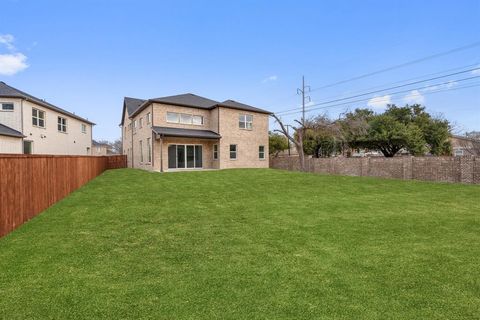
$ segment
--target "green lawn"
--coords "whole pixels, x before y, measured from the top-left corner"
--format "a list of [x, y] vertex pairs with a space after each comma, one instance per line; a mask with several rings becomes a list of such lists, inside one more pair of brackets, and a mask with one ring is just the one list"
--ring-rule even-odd
[[38, 318], [63, 319], [125, 318], [180, 319], [478, 319], [480, 315], [480, 186], [446, 184], [318, 175], [272, 170], [233, 170], [161, 174], [129, 169], [108, 171], [0, 241], [0, 318], [13, 319]]

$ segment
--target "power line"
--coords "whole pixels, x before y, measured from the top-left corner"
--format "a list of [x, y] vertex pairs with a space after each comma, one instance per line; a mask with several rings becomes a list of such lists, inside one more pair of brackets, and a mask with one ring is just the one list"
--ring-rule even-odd
[[[392, 87], [387, 88], [355, 95], [353, 96], [346, 97], [323, 102], [317, 103], [314, 105], [322, 105], [351, 99], [359, 97], [373, 94], [381, 92], [388, 90], [391, 90], [416, 84], [430, 81], [448, 77], [478, 70], [480, 70], [480, 67], [476, 68], [466, 70], [445, 75], [417, 81]], [[277, 112], [277, 114], [281, 114], [285, 112], [293, 111], [298, 109], [300, 108], [292, 108], [294, 109], [290, 109]], [[455, 80], [450, 80], [453, 81]]]
[[469, 44], [442, 52], [410, 61], [382, 69], [343, 80], [322, 86], [311, 90], [314, 91], [335, 86], [346, 83], [361, 79], [382, 73], [397, 69], [429, 60], [465, 50], [475, 47], [480, 46], [480, 41]]
[[[435, 75], [442, 74], [448, 72], [459, 70], [476, 66], [476, 67], [480, 66], [479, 62], [476, 62], [471, 64], [459, 67], [452, 68], [441, 71], [426, 74], [398, 81], [391, 82], [380, 85], [375, 86], [366, 88], [362, 90], [359, 90], [348, 93], [350, 94], [354, 94], [363, 92], [366, 90], [371, 90], [384, 87], [386, 86], [398, 84], [418, 79]], [[327, 99], [334, 99], [338, 97], [345, 96], [343, 95], [337, 95], [339, 94], [328, 97]]]
[[[306, 112], [322, 109], [326, 109], [334, 107], [343, 106], [350, 103], [362, 102], [367, 101], [376, 97], [370, 97], [365, 99], [360, 99], [332, 105], [308, 109]], [[408, 92], [415, 90], [419, 90], [426, 89], [432, 87], [438, 86], [447, 85], [452, 82], [448, 81], [450, 82], [445, 82], [426, 86], [417, 88], [411, 88], [407, 90], [404, 90], [391, 93], [386, 93], [386, 95], [391, 95], [400, 94]], [[463, 88], [467, 88], [468, 86], [463, 87], [451, 88], [442, 89], [437, 90], [439, 91], [424, 92], [425, 95], [432, 93], [447, 91], [459, 89]], [[473, 79], [480, 78], [480, 76], [471, 77], [460, 79], [455, 80], [455, 82], [467, 81]], [[281, 114], [284, 116], [297, 113], [300, 111], [292, 111]], [[315, 104], [311, 106], [315, 106], [319, 104]]]

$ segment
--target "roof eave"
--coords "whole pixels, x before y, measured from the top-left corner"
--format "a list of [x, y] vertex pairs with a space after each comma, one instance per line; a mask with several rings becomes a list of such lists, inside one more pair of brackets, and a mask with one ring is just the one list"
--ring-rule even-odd
[[247, 109], [247, 108], [236, 107], [228, 105], [221, 104], [218, 104], [214, 107], [222, 107], [232, 109], [247, 111], [259, 113], [266, 114], [270, 115], [274, 113], [266, 110], [264, 110], [260, 109], [256, 110]]

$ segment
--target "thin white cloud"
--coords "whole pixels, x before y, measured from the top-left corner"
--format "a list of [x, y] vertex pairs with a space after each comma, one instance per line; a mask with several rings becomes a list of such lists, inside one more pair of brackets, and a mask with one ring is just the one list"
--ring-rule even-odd
[[270, 76], [262, 80], [262, 83], [265, 83], [271, 81], [275, 81], [279, 78], [275, 75], [271, 75], [273, 76]]
[[372, 108], [378, 109], [385, 108], [387, 104], [392, 104], [391, 95], [383, 95], [385, 96], [381, 96], [375, 97], [371, 99], [367, 102], [367, 105]]
[[0, 75], [13, 75], [27, 68], [29, 66], [26, 62], [27, 57], [21, 53], [13, 53], [11, 54], [0, 54]]
[[480, 65], [476, 67], [478, 68], [474, 70], [470, 73], [473, 75], [480, 75]]
[[0, 53], [0, 75], [13, 75], [28, 68], [27, 58], [23, 53], [17, 52], [15, 47], [13, 44], [15, 40], [14, 36], [9, 34], [0, 35], [0, 45], [2, 45], [7, 49], [8, 53]]
[[15, 50], [15, 46], [13, 45], [14, 39], [13, 35], [9, 34], [0, 34], [0, 44], [2, 44], [10, 51], [11, 51]]
[[407, 104], [424, 104], [425, 100], [425, 97], [417, 90], [413, 90], [403, 98], [403, 101]]
[[429, 92], [438, 90], [443, 89], [450, 89], [457, 85], [458, 83], [455, 81], [452, 80], [444, 84], [429, 86], [423, 89], [421, 89], [421, 92]]

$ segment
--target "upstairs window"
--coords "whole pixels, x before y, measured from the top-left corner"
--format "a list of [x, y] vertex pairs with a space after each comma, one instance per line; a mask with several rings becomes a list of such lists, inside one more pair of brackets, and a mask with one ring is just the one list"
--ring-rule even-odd
[[143, 118], [140, 118], [139, 121], [139, 128], [142, 128], [143, 126]]
[[66, 133], [67, 131], [67, 119], [62, 117], [58, 117], [57, 126], [58, 127], [58, 131], [61, 132]]
[[242, 114], [240, 115], [239, 116], [239, 127], [240, 129], [244, 129], [251, 130], [253, 127], [253, 117], [252, 115]]
[[151, 113], [147, 113], [146, 118], [147, 124], [150, 124], [151, 122]]
[[265, 146], [259, 146], [259, 158], [260, 160], [264, 160], [265, 158]]
[[1, 106], [1, 110], [4, 111], [13, 111], [14, 109], [14, 104], [12, 103], [2, 103]]
[[171, 112], [167, 112], [167, 119], [166, 117], [167, 122], [175, 123], [179, 123], [179, 114], [177, 113]]
[[183, 124], [192, 124], [192, 115], [188, 114], [181, 114], [180, 117], [180, 122]]
[[203, 125], [203, 118], [202, 116], [194, 115], [193, 118], [193, 124], [196, 125]]
[[34, 108], [32, 108], [32, 125], [35, 126], [43, 128], [45, 128], [45, 112]]
[[188, 114], [172, 112], [167, 112], [166, 119], [167, 122], [172, 123], [177, 123], [193, 125], [203, 125], [204, 121], [203, 120], [203, 116], [197, 115]]
[[87, 128], [88, 127], [84, 124], [81, 124], [81, 132], [86, 134]]

